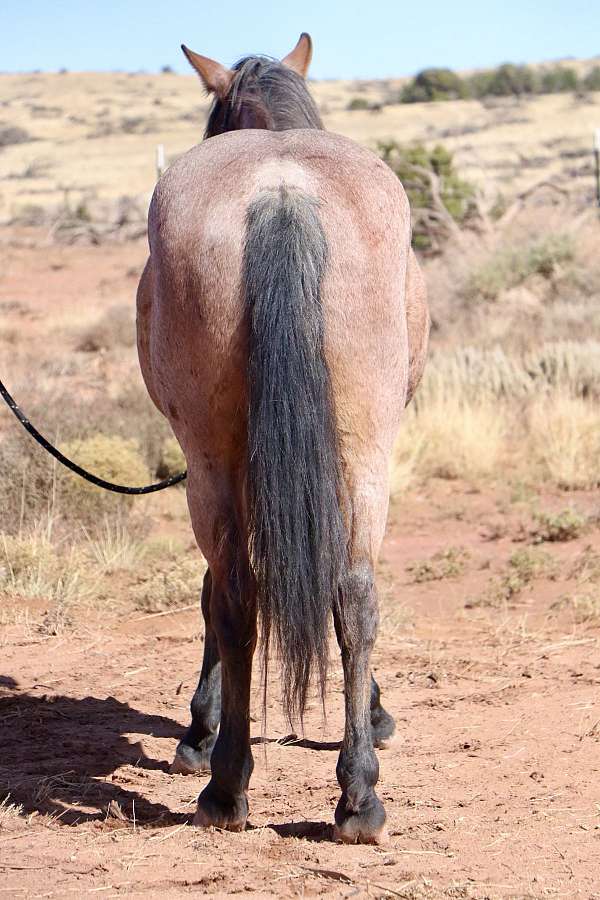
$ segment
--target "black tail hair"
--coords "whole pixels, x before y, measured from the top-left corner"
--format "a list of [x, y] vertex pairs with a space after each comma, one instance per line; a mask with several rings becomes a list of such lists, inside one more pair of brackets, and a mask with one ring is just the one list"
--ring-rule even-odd
[[327, 258], [327, 243], [318, 214], [318, 202], [297, 189], [282, 187], [260, 193], [247, 210], [243, 289], [249, 325], [249, 418], [248, 433], [250, 555], [256, 582], [263, 652], [263, 681], [265, 693], [269, 644], [272, 638], [281, 661], [283, 703], [289, 719], [303, 719], [311, 673], [316, 669], [324, 699], [328, 659], [329, 612], [336, 600], [347, 552], [347, 535], [340, 504], [342, 482], [335, 415], [330, 376], [325, 359], [321, 285]]

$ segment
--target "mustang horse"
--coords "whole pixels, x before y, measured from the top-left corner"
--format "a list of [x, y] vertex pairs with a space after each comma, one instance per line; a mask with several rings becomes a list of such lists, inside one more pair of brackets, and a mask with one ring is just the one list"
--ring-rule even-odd
[[387, 518], [390, 457], [403, 410], [421, 378], [430, 328], [425, 285], [411, 246], [410, 206], [400, 181], [374, 153], [341, 136], [326, 132], [304, 81], [313, 51], [309, 35], [302, 34], [295, 48], [281, 62], [259, 56], [244, 58], [231, 69], [182, 47], [213, 101], [203, 142], [179, 158], [157, 183], [149, 211], [150, 256], [138, 287], [138, 349], [143, 376], [154, 403], [168, 419], [186, 456], [188, 504], [196, 540], [208, 563], [201, 600], [206, 632], [200, 680], [191, 705], [192, 723], [178, 747], [172, 771], [212, 773], [199, 798], [195, 824], [242, 831], [248, 816], [247, 794], [252, 768], [249, 703], [253, 652], [260, 632], [264, 686], [270, 645], [279, 659], [284, 707], [291, 721], [302, 717], [313, 675], [325, 696], [330, 616], [341, 648], [345, 691], [345, 730], [336, 770], [342, 793], [335, 812], [336, 838], [345, 842], [379, 843], [384, 833], [385, 811], [375, 792], [379, 769], [374, 747], [386, 745], [395, 723], [383, 707], [369, 665], [379, 620], [374, 574]]

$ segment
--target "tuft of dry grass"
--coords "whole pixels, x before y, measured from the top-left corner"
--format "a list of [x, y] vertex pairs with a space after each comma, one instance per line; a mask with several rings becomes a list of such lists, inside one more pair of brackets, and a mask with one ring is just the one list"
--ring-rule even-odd
[[556, 562], [548, 552], [535, 548], [523, 548], [516, 551], [510, 556], [506, 570], [500, 576], [490, 579], [486, 591], [477, 597], [471, 598], [465, 604], [467, 608], [482, 607], [498, 607], [515, 602], [519, 596], [539, 578], [556, 578], [558, 573], [558, 567]]
[[91, 586], [81, 579], [82, 565], [82, 553], [78, 546], [70, 546], [61, 553], [52, 542], [50, 529], [46, 530], [38, 529], [32, 532], [15, 536], [0, 534], [0, 588], [7, 596], [44, 599], [51, 603], [58, 603], [65, 605], [78, 601], [89, 592]]
[[92, 534], [84, 530], [88, 543], [88, 550], [94, 564], [102, 575], [109, 575], [120, 570], [132, 570], [142, 561], [148, 551], [148, 547], [134, 535], [122, 520], [105, 517], [101, 528]]
[[[492, 476], [497, 468], [504, 449], [506, 428], [506, 422], [497, 407], [477, 401], [470, 402], [462, 397], [449, 398], [437, 398], [435, 402], [421, 404], [407, 412], [394, 452], [395, 466], [425, 478], [434, 476], [451, 479], [457, 478], [476, 479]], [[412, 460], [408, 468], [407, 460]]]
[[85, 327], [77, 338], [76, 350], [90, 353], [110, 350], [120, 347], [133, 347], [136, 341], [136, 335], [134, 315], [131, 308], [126, 306], [113, 306], [108, 309], [92, 324]]
[[21, 804], [10, 802], [10, 792], [0, 801], [0, 832], [8, 823], [10, 819], [17, 818], [21, 818], [25, 816], [24, 806]]
[[578, 624], [597, 624], [600, 620], [600, 594], [597, 590], [580, 593], [576, 593], [564, 596], [554, 605], [554, 609], [568, 609], [572, 612], [574, 620]]
[[600, 483], [600, 413], [597, 406], [577, 396], [571, 396], [559, 390], [537, 402], [532, 407], [529, 418], [532, 449], [542, 465], [545, 474], [557, 486], [568, 490], [594, 488]]
[[596, 411], [600, 379], [600, 343], [563, 341], [541, 344], [524, 354], [510, 354], [500, 347], [489, 350], [471, 347], [458, 347], [447, 352], [433, 352], [428, 362], [423, 380], [412, 407], [406, 411], [394, 453], [390, 480], [392, 495], [404, 490], [411, 482], [434, 476], [478, 481], [511, 474], [521, 479], [548, 482], [566, 490], [594, 487], [600, 483], [597, 461], [600, 457], [600, 414]]
[[131, 598], [136, 607], [149, 613], [162, 611], [192, 604], [199, 600], [203, 576], [207, 568], [205, 560], [197, 550], [184, 554], [169, 546], [155, 544], [148, 547], [145, 567], [137, 571], [136, 582], [131, 589]]
[[525, 584], [529, 584], [538, 578], [543, 577], [554, 579], [558, 573], [558, 565], [555, 559], [548, 552], [538, 548], [524, 547], [513, 552], [509, 559], [509, 567], [520, 579]]
[[414, 584], [459, 577], [464, 571], [470, 555], [465, 548], [452, 546], [433, 554], [430, 558], [412, 562], [407, 565], [406, 570]]
[[569, 574], [569, 578], [575, 578], [579, 584], [595, 584], [600, 582], [600, 553], [595, 550], [591, 545], [587, 545], [574, 561]]

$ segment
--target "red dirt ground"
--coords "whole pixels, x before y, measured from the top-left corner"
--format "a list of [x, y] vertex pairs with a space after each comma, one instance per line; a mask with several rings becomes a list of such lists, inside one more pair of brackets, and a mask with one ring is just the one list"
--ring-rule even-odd
[[[0, 796], [11, 795], [0, 811], [0, 893], [12, 897], [176, 897], [191, 894], [272, 896], [533, 898], [552, 897], [600, 897], [600, 732], [598, 624], [577, 624], [568, 607], [555, 602], [573, 589], [570, 566], [588, 543], [600, 550], [600, 534], [594, 530], [569, 543], [546, 545], [560, 566], [556, 580], [539, 579], [510, 601], [490, 606], [469, 603], [469, 598], [490, 596], [489, 578], [502, 571], [523, 534], [524, 506], [441, 482], [393, 507], [380, 576], [383, 617], [374, 663], [387, 706], [397, 718], [398, 741], [380, 754], [380, 795], [388, 808], [389, 843], [381, 848], [332, 844], [331, 824], [338, 792], [334, 769], [342, 726], [341, 672], [336, 658], [331, 676], [326, 727], [316, 702], [307, 716], [304, 747], [277, 743], [288, 731], [278, 706], [275, 677], [267, 722], [267, 752], [255, 745], [256, 767], [250, 790], [251, 826], [244, 834], [204, 832], [190, 826], [196, 796], [206, 779], [169, 775], [167, 770], [186, 719], [201, 650], [197, 615], [190, 611], [146, 618], [129, 609], [121, 620], [83, 617], [62, 633], [51, 637], [23, 624], [3, 628], [0, 695]], [[453, 543], [471, 551], [462, 576], [420, 584], [411, 583], [405, 566]], [[595, 496], [582, 494], [568, 499], [589, 512], [594, 511]], [[564, 496], [537, 498], [543, 508], [565, 507]], [[258, 740], [262, 726], [256, 720], [252, 729]]]

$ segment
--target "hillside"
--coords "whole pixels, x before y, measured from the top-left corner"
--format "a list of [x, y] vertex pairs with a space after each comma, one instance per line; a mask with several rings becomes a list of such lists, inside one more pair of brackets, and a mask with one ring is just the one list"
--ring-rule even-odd
[[[171, 74], [69, 73], [0, 75], [0, 222], [16, 221], [35, 224], [53, 216], [65, 203], [84, 217], [103, 217], [102, 203], [125, 196], [137, 199], [143, 208], [155, 182], [155, 147], [163, 142], [169, 160], [201, 140], [207, 104], [196, 77]], [[559, 94], [532, 97], [388, 105], [389, 98], [398, 95], [402, 81], [374, 82], [313, 82], [310, 86], [322, 112], [326, 127], [374, 148], [376, 140], [443, 142], [455, 155], [460, 174], [477, 183], [491, 202], [497, 194], [512, 195], [545, 178], [557, 179], [571, 189], [593, 190], [591, 149], [593, 130], [600, 126], [600, 92], [585, 95]], [[359, 96], [378, 109], [348, 111], [349, 102]]]

